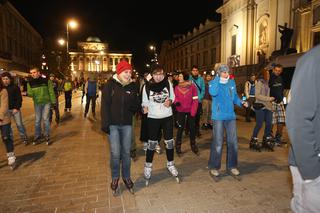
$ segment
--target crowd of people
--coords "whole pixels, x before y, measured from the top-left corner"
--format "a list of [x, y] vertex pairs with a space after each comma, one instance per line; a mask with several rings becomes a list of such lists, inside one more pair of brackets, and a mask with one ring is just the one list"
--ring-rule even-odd
[[[201, 75], [197, 66], [193, 66], [189, 72], [178, 72], [168, 75], [160, 64], [153, 64], [150, 73], [146, 73], [142, 81], [132, 79], [132, 67], [127, 61], [121, 61], [116, 68], [116, 74], [106, 84], [102, 91], [101, 110], [101, 128], [108, 135], [111, 149], [111, 164], [112, 178], [111, 188], [116, 195], [121, 171], [123, 180], [128, 189], [132, 192], [133, 184], [130, 175], [130, 156], [134, 159], [136, 155], [135, 135], [134, 128], [134, 116], [138, 113], [141, 118], [140, 138], [145, 152], [144, 175], [147, 186], [152, 176], [153, 158], [155, 152], [161, 153], [161, 148], [159, 144], [163, 140], [167, 159], [166, 166], [170, 174], [179, 181], [179, 173], [174, 161], [174, 151], [180, 158], [183, 154], [183, 134], [189, 135], [189, 139], [191, 150], [195, 155], [199, 155], [200, 151], [197, 144], [197, 138], [201, 137], [201, 130], [212, 130], [213, 135], [208, 162], [209, 173], [214, 177], [220, 177], [221, 171], [222, 148], [225, 134], [227, 141], [227, 158], [226, 169], [227, 173], [235, 177], [241, 174], [238, 168], [238, 142], [236, 126], [236, 115], [234, 106], [236, 105], [245, 109], [246, 121], [251, 123], [252, 111], [255, 112], [256, 124], [249, 142], [249, 148], [260, 151], [264, 149], [272, 151], [275, 145], [282, 146], [282, 131], [285, 121], [285, 115], [283, 99], [284, 88], [281, 75], [283, 67], [279, 64], [274, 65], [272, 70], [263, 69], [257, 74], [251, 74], [244, 90], [245, 97], [239, 98], [234, 78], [227, 64], [217, 64], [215, 68], [215, 74], [207, 73]], [[264, 121], [266, 123], [263, 140], [259, 142], [258, 135]], [[272, 131], [273, 125], [277, 125], [276, 135]], [[178, 128], [174, 136], [174, 127]]]

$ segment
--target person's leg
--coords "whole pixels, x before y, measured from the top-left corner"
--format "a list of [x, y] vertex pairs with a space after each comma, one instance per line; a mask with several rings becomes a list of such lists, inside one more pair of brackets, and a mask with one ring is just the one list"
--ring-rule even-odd
[[120, 144], [120, 135], [119, 126], [111, 125], [110, 126], [110, 132], [109, 139], [111, 156], [110, 157], [110, 163], [112, 180], [117, 179], [120, 177], [120, 163], [121, 159], [120, 152], [121, 149]]
[[49, 118], [50, 104], [45, 104], [42, 111], [42, 116], [44, 123], [44, 135], [47, 137], [51, 136], [50, 135], [50, 123]]
[[72, 90], [70, 91], [69, 102], [69, 108], [71, 111], [72, 103]]
[[89, 110], [90, 103], [91, 99], [91, 97], [87, 95], [86, 98], [85, 112], [85, 116], [86, 116]]
[[155, 149], [157, 144], [159, 143], [158, 138], [158, 136], [161, 124], [161, 119], [156, 119], [148, 118], [148, 137], [149, 135], [147, 151], [146, 156], [146, 162], [148, 163], [152, 163]]
[[265, 109], [264, 112], [265, 129], [264, 134], [264, 138], [267, 137], [272, 137], [271, 128], [272, 126], [273, 112], [269, 110]]
[[19, 132], [19, 136], [20, 134], [21, 139], [25, 140], [27, 137], [26, 131], [22, 120], [22, 115], [20, 109], [17, 113], [13, 114], [14, 119], [16, 123], [17, 128]]
[[64, 92], [65, 96], [65, 112], [67, 110], [68, 106], [68, 99], [69, 93], [66, 91]]
[[60, 119], [59, 105], [59, 101], [58, 97], [56, 97], [56, 101], [55, 108], [54, 107], [55, 112], [56, 122], [59, 123]]
[[173, 118], [171, 115], [170, 117], [163, 119], [162, 124], [164, 139], [166, 150], [167, 161], [170, 162], [174, 160], [174, 147], [173, 130]]
[[227, 158], [226, 166], [227, 164], [227, 170], [229, 171], [230, 169], [237, 168], [238, 164], [238, 148], [237, 135], [236, 124], [236, 120], [230, 120], [228, 121], [224, 121], [224, 126], [226, 130], [227, 138], [227, 155], [226, 160]]
[[200, 137], [198, 136], [202, 135], [200, 133], [200, 122], [202, 110], [202, 104], [200, 103], [199, 102], [197, 112], [195, 118], [195, 124], [196, 136]]
[[42, 112], [42, 108], [45, 106], [41, 105], [36, 105], [35, 103], [34, 107], [35, 111], [35, 139], [37, 139], [41, 137], [41, 131], [42, 133], [41, 126]]
[[258, 136], [258, 134], [263, 124], [264, 118], [264, 110], [262, 109], [258, 110], [255, 110], [256, 120], [256, 124], [253, 131], [252, 138], [257, 138]]
[[177, 112], [177, 118], [178, 128], [176, 142], [176, 151], [179, 152], [177, 151], [181, 152], [182, 136], [185, 125], [185, 116], [186, 114], [182, 112]]
[[209, 108], [208, 109], [209, 105], [208, 107], [209, 100], [205, 99], [203, 99], [202, 104], [202, 111], [203, 113], [201, 121], [202, 125], [202, 127], [206, 129], [208, 127], [207, 124], [208, 124], [207, 119]]
[[209, 162], [208, 163], [208, 168], [210, 169], [214, 169], [219, 170], [221, 167], [221, 159], [222, 153], [224, 132], [223, 121], [215, 120], [214, 120], [213, 124], [213, 128], [214, 136], [211, 145]]
[[91, 108], [93, 116], [95, 116], [95, 112], [96, 102], [96, 96], [92, 96], [94, 97], [91, 97], [92, 101], [91, 106], [92, 106], [92, 110]]
[[11, 125], [12, 124], [8, 124], [0, 126], [1, 135], [3, 143], [4, 143], [6, 148], [6, 152], [9, 153], [14, 152], [14, 144], [12, 138], [10, 137]]
[[196, 154], [197, 155], [199, 154], [199, 150], [197, 145], [196, 142], [196, 138], [195, 121], [195, 117], [192, 117], [189, 112], [187, 115], [187, 119], [189, 124], [190, 132], [190, 144], [192, 152]]
[[131, 148], [132, 132], [132, 126], [130, 125], [123, 125], [125, 126], [120, 126], [119, 131], [121, 148], [120, 149], [121, 153], [121, 157], [122, 167], [121, 165], [122, 171], [122, 177], [123, 179], [127, 179], [130, 178], [131, 174], [130, 172], [131, 162], [130, 152]]

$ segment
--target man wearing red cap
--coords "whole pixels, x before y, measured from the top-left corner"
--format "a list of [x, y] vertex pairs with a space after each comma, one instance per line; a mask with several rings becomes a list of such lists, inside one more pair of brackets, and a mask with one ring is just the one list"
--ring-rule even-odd
[[139, 101], [137, 88], [131, 80], [132, 68], [130, 64], [127, 61], [123, 60], [116, 66], [116, 73], [111, 80], [106, 83], [102, 90], [101, 111], [101, 128], [108, 136], [110, 144], [110, 149], [111, 153], [110, 162], [112, 178], [111, 187], [114, 195], [116, 195], [118, 187], [118, 183], [120, 175], [120, 163], [121, 165], [121, 172], [123, 181], [132, 194], [133, 192], [133, 183], [130, 176], [130, 171], [131, 161], [130, 154], [132, 135], [132, 118], [134, 114], [139, 108]]

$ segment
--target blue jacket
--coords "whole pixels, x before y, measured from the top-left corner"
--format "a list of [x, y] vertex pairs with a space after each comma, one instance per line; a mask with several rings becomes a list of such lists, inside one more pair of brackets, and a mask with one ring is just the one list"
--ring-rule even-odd
[[224, 84], [219, 83], [220, 79], [221, 78], [217, 76], [215, 79], [209, 82], [209, 92], [212, 97], [212, 114], [211, 118], [214, 120], [235, 120], [236, 116], [234, 110], [234, 104], [239, 105], [237, 106], [242, 106], [242, 102], [239, 97], [237, 93], [235, 81], [233, 80], [229, 80], [228, 83]]
[[190, 79], [195, 85], [197, 89], [198, 96], [198, 100], [200, 104], [201, 103], [205, 95], [205, 84], [204, 79], [200, 76], [199, 75], [197, 79], [194, 79], [190, 74]]

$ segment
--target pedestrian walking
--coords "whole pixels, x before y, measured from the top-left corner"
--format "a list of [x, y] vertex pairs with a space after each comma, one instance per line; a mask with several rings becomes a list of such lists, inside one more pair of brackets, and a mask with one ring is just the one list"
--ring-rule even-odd
[[65, 107], [64, 111], [67, 112], [67, 111], [69, 112], [71, 111], [72, 103], [72, 98], [73, 84], [69, 78], [70, 77], [66, 76], [62, 86], [65, 96]]
[[44, 137], [47, 145], [51, 145], [50, 136], [50, 125], [49, 116], [51, 104], [56, 104], [56, 99], [53, 88], [52, 81], [46, 78], [42, 77], [38, 68], [36, 67], [29, 70], [32, 77], [28, 84], [28, 96], [33, 98], [34, 105], [35, 111], [35, 134], [33, 142], [33, 145], [40, 143], [42, 138], [42, 133], [41, 122], [43, 119], [44, 125]]
[[123, 60], [116, 67], [116, 73], [111, 80], [108, 81], [104, 86], [102, 91], [101, 110], [101, 128], [108, 136], [110, 145], [111, 155], [110, 159], [111, 173], [112, 178], [111, 187], [114, 195], [117, 194], [119, 178], [120, 178], [120, 165], [121, 167], [121, 172], [123, 181], [128, 189], [133, 193], [133, 183], [131, 179], [131, 163], [130, 152], [132, 140], [132, 119], [134, 114], [139, 108], [138, 92], [134, 84], [131, 79], [132, 67], [127, 61]]
[[207, 129], [211, 129], [213, 128], [212, 124], [211, 115], [212, 102], [212, 98], [209, 92], [209, 83], [212, 79], [212, 75], [209, 72], [205, 74], [205, 94], [203, 98], [202, 105], [203, 112], [202, 119], [202, 129], [207, 130]]
[[55, 120], [56, 124], [59, 124], [60, 120], [59, 103], [59, 83], [57, 79], [56, 79], [54, 74], [50, 74], [50, 79], [52, 82], [54, 92], [56, 101], [55, 103], [51, 105], [50, 112], [50, 119], [49, 117], [50, 123], [52, 123], [53, 113], [54, 110], [55, 114]]
[[246, 122], [251, 122], [251, 115], [253, 103], [255, 102], [255, 91], [256, 79], [256, 75], [253, 73], [252, 73], [249, 78], [249, 80], [245, 82], [245, 87], [244, 94], [248, 103], [250, 107], [246, 108], [246, 119], [245, 117]]
[[92, 116], [95, 117], [96, 97], [97, 99], [99, 92], [97, 83], [96, 79], [92, 78], [89, 78], [85, 85], [86, 100], [86, 104], [85, 108], [84, 117], [88, 117], [87, 116], [89, 109], [90, 103], [91, 101], [91, 108]]

